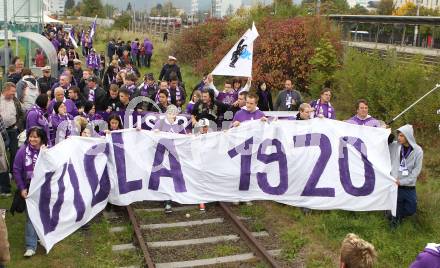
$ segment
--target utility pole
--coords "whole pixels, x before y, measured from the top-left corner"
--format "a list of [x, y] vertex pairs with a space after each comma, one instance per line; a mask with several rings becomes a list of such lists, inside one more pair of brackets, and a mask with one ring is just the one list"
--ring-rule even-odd
[[4, 0], [4, 29], [4, 37], [5, 35], [4, 42], [4, 62], [5, 66], [3, 76], [3, 83], [5, 84], [7, 80], [7, 71], [6, 71], [9, 65], [9, 52], [10, 50], [8, 44], [8, 27], [7, 8], [7, 2], [8, 1]]
[[[414, 38], [413, 46], [415, 47], [417, 44], [418, 29], [418, 25], [415, 25]], [[419, 16], [420, 4], [420, 0], [416, 0], [417, 2], [417, 11], [416, 16]]]

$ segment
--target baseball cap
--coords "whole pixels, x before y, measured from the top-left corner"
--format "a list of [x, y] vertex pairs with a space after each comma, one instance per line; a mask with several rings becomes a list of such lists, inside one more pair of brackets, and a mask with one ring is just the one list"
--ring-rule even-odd
[[177, 61], [177, 57], [176, 59], [175, 57], [170, 55], [169, 57], [168, 55], [168, 60], [172, 60]]
[[93, 75], [91, 76], [86, 80], [89, 82], [93, 81], [93, 82], [97, 83], [98, 81], [97, 77]]
[[197, 125], [199, 126], [197, 127], [209, 127], [209, 120], [205, 118], [203, 118], [199, 120]]
[[73, 61], [76, 65], [76, 63], [80, 63], [81, 64], [82, 63], [81, 60], [77, 59], [74, 59]]
[[42, 67], [41, 70], [44, 71], [50, 71], [51, 69], [51, 67], [46, 65], [47, 66]]

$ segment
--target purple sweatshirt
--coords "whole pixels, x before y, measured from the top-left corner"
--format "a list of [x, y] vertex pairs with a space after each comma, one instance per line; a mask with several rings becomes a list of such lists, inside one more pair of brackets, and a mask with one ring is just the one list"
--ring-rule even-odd
[[235, 102], [237, 101], [238, 97], [238, 91], [233, 91], [229, 93], [224, 92], [220, 92], [217, 97], [217, 100], [225, 104], [231, 105]]
[[188, 114], [192, 114], [192, 111], [195, 103], [192, 101], [191, 101], [187, 104], [186, 109], [186, 113]]
[[73, 127], [74, 123], [73, 120], [73, 116], [69, 114], [62, 116], [58, 114], [52, 114], [50, 117], [50, 119], [52, 127], [50, 138], [52, 144], [55, 145], [56, 136], [58, 128], [58, 127], [63, 121], [70, 120], [71, 126], [70, 130], [69, 128], [67, 129], [66, 130], [62, 138], [64, 139], [71, 135], [71, 128], [74, 128]]
[[100, 57], [98, 54], [94, 53], [90, 53], [87, 57], [86, 62], [87, 67], [91, 69], [99, 69], [100, 67], [101, 62]]
[[131, 44], [131, 55], [134, 56], [138, 55], [139, 51], [139, 48], [137, 42], [133, 41]]
[[237, 121], [241, 122], [260, 119], [265, 116], [265, 114], [257, 108], [254, 112], [251, 112], [246, 109], [246, 106], [244, 107], [234, 115], [233, 122]]
[[410, 265], [410, 268], [440, 268], [440, 244], [429, 243], [425, 248], [423, 252], [422, 252], [417, 256], [415, 261]]
[[26, 130], [28, 134], [29, 129], [36, 126], [39, 127], [43, 128], [46, 133], [47, 137], [49, 137], [49, 123], [47, 119], [44, 115], [44, 110], [36, 105], [34, 105], [28, 112], [26, 118]]
[[153, 53], [153, 48], [154, 50], [152, 42], [148, 39], [145, 39], [144, 42], [145, 54], [150, 55]]
[[[63, 101], [66, 106], [67, 113], [68, 113], [73, 116], [79, 115], [78, 114], [78, 110], [75, 104], [72, 100], [68, 99], [64, 99]], [[53, 108], [56, 102], [56, 100], [54, 99], [49, 103], [48, 110], [48, 115], [53, 114]]]
[[27, 188], [25, 187], [29, 185], [32, 178], [35, 165], [37, 159], [40, 151], [33, 148], [27, 144], [23, 144], [19, 149], [16, 154], [14, 161], [13, 168], [13, 174], [17, 187], [20, 191]]
[[347, 122], [347, 123], [359, 125], [363, 125], [373, 127], [380, 127], [380, 124], [378, 120], [368, 115], [366, 119], [361, 119], [356, 115], [351, 118], [345, 121]]
[[60, 43], [57, 39], [58, 38], [54, 38], [51, 42], [53, 45], [56, 51], [59, 51]]

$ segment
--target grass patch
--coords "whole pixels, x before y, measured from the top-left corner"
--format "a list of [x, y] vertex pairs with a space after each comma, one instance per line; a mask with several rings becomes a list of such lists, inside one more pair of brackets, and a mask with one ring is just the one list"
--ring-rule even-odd
[[303, 237], [304, 236], [296, 231], [298, 230], [291, 229], [290, 230], [284, 231], [281, 236], [282, 242], [283, 240], [282, 258], [288, 261], [294, 261], [300, 251], [304, 246], [307, 242], [307, 239]]
[[240, 252], [240, 248], [234, 245], [228, 244], [220, 244], [222, 245], [217, 245], [214, 249], [213, 254], [212, 252], [213, 257], [218, 256], [218, 257], [225, 256], [234, 255]]

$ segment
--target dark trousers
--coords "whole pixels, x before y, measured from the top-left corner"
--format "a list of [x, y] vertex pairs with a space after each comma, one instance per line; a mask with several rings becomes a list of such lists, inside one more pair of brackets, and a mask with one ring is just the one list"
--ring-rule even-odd
[[14, 163], [15, 156], [18, 150], [18, 137], [19, 133], [17, 128], [10, 128], [12, 129], [7, 129], [7, 131], [9, 138], [9, 144], [7, 148], [9, 150], [10, 156], [10, 171], [12, 174], [13, 161]]
[[3, 172], [5, 173], [0, 173], [0, 193], [10, 193], [11, 191], [11, 185], [10, 181], [9, 172]]
[[151, 62], [152, 54], [146, 54], [145, 57], [145, 63], [146, 67], [150, 68], [149, 67], [151, 66]]
[[400, 220], [406, 217], [413, 215], [416, 211], [417, 206], [417, 202], [416, 189], [414, 188], [408, 189], [410, 188], [403, 188], [399, 187], [398, 191], [397, 210], [396, 217]]

